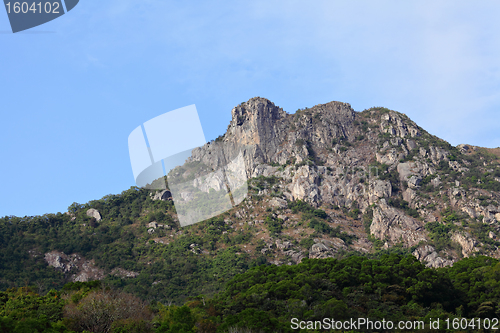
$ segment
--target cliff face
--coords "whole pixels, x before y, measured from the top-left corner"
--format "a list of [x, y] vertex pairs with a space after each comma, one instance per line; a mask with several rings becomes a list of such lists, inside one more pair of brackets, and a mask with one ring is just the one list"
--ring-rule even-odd
[[[319, 105], [289, 114], [265, 98], [253, 98], [231, 110], [232, 118], [225, 135], [194, 151], [190, 162], [200, 161], [214, 169], [221, 168], [241, 152], [243, 156], [240, 167], [244, 168], [247, 178], [275, 176], [279, 181], [274, 197], [288, 202], [302, 200], [326, 210], [331, 216], [330, 223], [353, 224], [363, 219], [365, 224], [357, 227], [358, 243], [368, 244], [375, 239], [380, 239], [386, 248], [399, 244], [412, 249], [417, 257], [435, 267], [452, 264], [459, 257], [480, 253], [498, 256], [496, 237], [500, 219], [500, 171], [497, 158], [484, 149], [465, 145], [453, 147], [444, 141], [429, 134], [403, 114], [383, 108], [374, 108], [360, 112], [354, 111], [348, 103], [335, 102]], [[247, 204], [253, 205], [251, 199], [270, 194], [260, 190], [248, 197]], [[320, 253], [327, 244], [318, 245], [310, 253]], [[371, 250], [366, 246], [360, 246], [365, 250]]]
[[284, 164], [293, 162], [300, 163], [309, 157], [313, 149], [325, 149], [331, 146], [332, 138], [349, 138], [354, 139], [353, 124], [355, 113], [348, 103], [333, 102], [298, 112], [292, 115], [285, 112], [268, 100], [263, 98], [254, 98], [237, 106], [231, 111], [232, 119], [222, 139], [211, 142], [201, 148], [196, 149], [193, 153], [192, 161], [201, 161], [215, 169], [220, 168], [228, 160], [242, 151], [245, 158], [246, 169], [248, 177], [257, 176], [262, 172], [262, 165]]

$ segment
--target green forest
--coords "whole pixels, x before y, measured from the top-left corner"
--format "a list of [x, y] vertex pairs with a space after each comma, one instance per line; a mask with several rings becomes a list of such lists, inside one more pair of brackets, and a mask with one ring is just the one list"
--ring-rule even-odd
[[[43, 254], [52, 251], [60, 251], [67, 254], [76, 253], [94, 262], [107, 273], [117, 267], [140, 273], [138, 277], [129, 280], [108, 274], [104, 282], [109, 285], [137, 295], [149, 301], [173, 302], [179, 305], [188, 295], [211, 294], [216, 292], [235, 275], [263, 262], [240, 251], [237, 245], [249, 238], [245, 231], [234, 237], [222, 237], [223, 231], [231, 230], [220, 215], [201, 224], [180, 229], [171, 217], [176, 211], [171, 201], [153, 201], [149, 195], [150, 191], [134, 187], [118, 195], [110, 195], [83, 205], [75, 203], [70, 206], [67, 214], [50, 214], [32, 217], [7, 217], [0, 219], [0, 290], [35, 285], [37, 293], [45, 293], [51, 289], [60, 290], [68, 280], [69, 275], [48, 266]], [[159, 230], [152, 236], [147, 231], [147, 224], [153, 221], [167, 225], [176, 235], [176, 239], [168, 244], [156, 243], [153, 239], [165, 235], [166, 229]], [[97, 208], [103, 217], [99, 222], [85, 214], [89, 208]], [[190, 252], [190, 244], [197, 244], [197, 248], [209, 251], [208, 256]]]
[[[175, 218], [175, 208], [171, 201], [152, 200], [149, 190], [133, 187], [117, 195], [112, 195], [84, 204], [73, 203], [67, 213], [29, 217], [3, 217], [0, 222], [0, 332], [225, 332], [323, 332], [319, 329], [292, 329], [292, 319], [313, 323], [329, 318], [341, 321], [362, 318], [373, 320], [409, 321], [423, 321], [427, 326], [417, 332], [484, 332], [471, 319], [494, 321], [500, 317], [500, 265], [499, 260], [480, 255], [458, 261], [451, 267], [430, 269], [410, 254], [412, 249], [396, 246], [385, 250], [377, 246], [374, 253], [362, 255], [355, 252], [339, 252], [336, 259], [303, 259], [299, 265], [269, 265], [270, 254], [261, 252], [263, 241], [254, 237], [259, 233], [254, 225], [230, 222], [235, 212], [228, 212], [197, 224], [180, 229]], [[299, 225], [311, 231], [296, 245], [307, 251], [314, 242], [312, 238], [324, 235], [341, 238], [348, 245], [357, 237], [329, 225], [328, 214], [301, 201], [288, 202], [288, 208], [299, 217]], [[51, 251], [60, 251], [70, 255], [76, 253], [94, 262], [106, 275], [101, 281], [69, 282], [73, 271], [65, 273], [47, 265], [43, 255]], [[268, 207], [262, 226], [272, 236], [287, 239], [282, 233], [285, 223]], [[255, 193], [274, 184], [278, 180], [272, 177], [258, 177], [249, 182], [250, 194], [255, 200], [259, 200]], [[434, 245], [449, 246], [441, 236], [447, 224], [429, 223], [427, 227]], [[138, 273], [135, 278], [125, 278], [111, 274], [116, 267]], [[446, 327], [445, 320], [458, 320], [468, 318], [468, 324], [457, 329]], [[103, 218], [99, 221], [85, 213], [91, 208], [97, 209]], [[152, 221], [166, 226], [151, 233], [148, 226]], [[444, 211], [445, 220], [455, 221], [455, 211]], [[440, 328], [430, 328], [427, 323], [440, 318]], [[371, 217], [368, 211], [362, 218], [364, 223], [369, 223]], [[245, 251], [244, 244], [255, 247], [254, 252]], [[375, 331], [361, 328], [350, 332]], [[173, 239], [169, 242], [158, 242], [169, 237]]]
[[446, 329], [445, 320], [459, 318], [479, 318], [492, 320], [500, 315], [500, 264], [498, 260], [483, 256], [463, 259], [450, 267], [438, 269], [427, 268], [412, 256], [392, 254], [382, 256], [378, 259], [354, 256], [343, 259], [304, 259], [302, 263], [290, 266], [260, 265], [234, 277], [218, 292], [211, 297], [201, 295], [190, 297], [181, 306], [168, 303], [147, 301], [101, 281], [66, 283], [60, 291], [51, 290], [43, 295], [36, 292], [33, 286], [11, 288], [0, 293], [0, 332], [188, 332], [316, 332], [316, 330], [293, 330], [290, 323], [293, 318], [313, 322], [328, 318], [347, 320], [354, 318], [368, 318], [372, 320], [390, 320], [395, 322], [407, 320], [428, 322], [440, 318], [441, 329], [420, 328], [419, 332], [488, 332], [468, 324], [463, 330]]

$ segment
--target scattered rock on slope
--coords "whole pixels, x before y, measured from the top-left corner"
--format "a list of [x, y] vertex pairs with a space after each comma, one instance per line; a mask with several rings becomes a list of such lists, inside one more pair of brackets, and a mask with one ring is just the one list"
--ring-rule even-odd
[[89, 216], [92, 217], [96, 219], [96, 221], [100, 221], [101, 220], [101, 216], [98, 210], [93, 208], [89, 209], [88, 209], [86, 213], [88, 217]]

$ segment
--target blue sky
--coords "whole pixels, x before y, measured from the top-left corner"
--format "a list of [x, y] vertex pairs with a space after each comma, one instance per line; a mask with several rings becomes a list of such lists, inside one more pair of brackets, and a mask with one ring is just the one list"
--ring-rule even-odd
[[0, 215], [38, 215], [66, 210], [72, 202], [82, 203], [125, 190], [134, 184], [128, 153], [127, 138], [131, 131], [145, 121], [168, 111], [196, 103], [207, 140], [226, 132], [232, 107], [255, 96], [266, 97], [289, 112], [334, 100], [348, 102], [358, 111], [374, 106], [383, 106], [405, 113], [427, 130], [455, 145], [465, 143], [489, 147], [500, 147], [500, 19], [500, 3], [493, 1], [292, 1], [219, 1], [109, 0], [97, 1], [82, 0], [69, 14], [23, 33], [11, 34], [6, 12], [0, 9], [0, 112], [2, 123], [0, 134]]

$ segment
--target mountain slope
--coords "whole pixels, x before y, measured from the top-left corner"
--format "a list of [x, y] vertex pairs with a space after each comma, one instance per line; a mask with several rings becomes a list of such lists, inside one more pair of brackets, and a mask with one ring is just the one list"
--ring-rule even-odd
[[[356, 113], [347, 103], [333, 102], [298, 111], [289, 115], [266, 99], [254, 98], [232, 109], [232, 120], [219, 145], [211, 143], [193, 153], [192, 161], [201, 161], [215, 168], [222, 166], [213, 151], [224, 150], [224, 155], [234, 155], [238, 149], [244, 151], [247, 177], [271, 176], [279, 178], [274, 196], [289, 201], [303, 200], [316, 207], [323, 207], [330, 215], [329, 223], [342, 225], [345, 229], [363, 215], [367, 234], [360, 234], [360, 242], [371, 237], [383, 241], [386, 248], [401, 243], [404, 247], [411, 248], [416, 256], [435, 267], [448, 265], [458, 258], [476, 252], [498, 256], [496, 236], [500, 210], [498, 203], [500, 184], [500, 170], [497, 156], [487, 149], [463, 145], [455, 147], [425, 131], [403, 114], [383, 108], [374, 108]], [[355, 220], [344, 219], [348, 214]]]
[[[179, 227], [173, 204], [164, 193], [135, 188], [81, 205], [74, 203], [66, 213], [23, 218], [7, 217], [0, 219], [0, 288], [34, 283], [42, 291], [72, 281], [100, 279], [151, 300], [180, 302], [189, 295], [214, 294], [233, 276], [262, 263], [295, 264], [306, 258], [346, 257], [356, 253], [374, 257], [386, 252], [411, 253], [432, 268], [450, 265], [460, 258], [478, 254], [500, 257], [497, 238], [500, 216], [500, 169], [497, 156], [488, 149], [464, 145], [454, 147], [425, 131], [403, 114], [383, 108], [373, 108], [356, 113], [347, 103], [331, 102], [288, 114], [267, 99], [253, 98], [231, 110], [232, 119], [225, 134], [194, 151], [183, 169], [200, 162], [215, 170], [223, 167], [231, 157], [242, 153], [242, 166], [249, 181], [249, 196], [239, 205], [219, 216], [184, 228]], [[187, 173], [174, 169], [182, 177], [190, 177]]]

